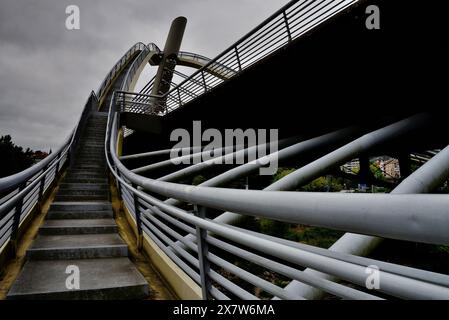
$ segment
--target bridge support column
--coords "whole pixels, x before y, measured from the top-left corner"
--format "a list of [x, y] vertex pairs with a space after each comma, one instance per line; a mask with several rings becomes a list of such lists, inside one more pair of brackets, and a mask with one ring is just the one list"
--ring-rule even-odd
[[[166, 93], [170, 90], [171, 83], [173, 76], [173, 72], [177, 62], [177, 58], [184, 33], [185, 27], [188, 20], [184, 17], [179, 17], [174, 19], [171, 25], [167, 38], [163, 52], [163, 56], [158, 68], [158, 70], [154, 82], [151, 94], [156, 95], [162, 95]], [[155, 110], [156, 112], [163, 111], [165, 107], [165, 99], [155, 99], [154, 102], [156, 106]]]
[[367, 188], [370, 183], [371, 185], [372, 179], [372, 174], [370, 170], [370, 164], [369, 157], [366, 155], [360, 155], [359, 158], [360, 169], [358, 174], [360, 179], [360, 184], [366, 186]]
[[402, 181], [412, 173], [411, 169], [411, 165], [410, 154], [407, 152], [402, 152], [399, 156], [399, 163], [400, 175]]
[[[22, 210], [24, 199], [23, 201], [23, 198], [18, 201], [18, 202], [15, 208], [15, 212], [14, 212], [12, 228], [10, 239], [11, 251], [12, 256], [15, 257], [17, 256], [18, 248], [19, 229]], [[20, 193], [26, 186], [26, 184], [22, 184], [19, 188], [18, 192]]]

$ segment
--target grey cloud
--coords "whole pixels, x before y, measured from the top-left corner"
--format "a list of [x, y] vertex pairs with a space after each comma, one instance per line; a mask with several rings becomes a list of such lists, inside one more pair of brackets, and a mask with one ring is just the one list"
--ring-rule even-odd
[[[167, 1], [121, 0], [79, 1], [65, 0], [1, 0], [0, 5], [0, 135], [11, 134], [18, 144], [36, 149], [53, 149], [65, 139], [75, 125], [83, 105], [91, 90], [96, 90], [104, 77], [119, 57], [135, 42], [154, 42], [162, 48], [172, 19], [181, 14], [189, 19], [181, 50], [191, 51], [212, 57], [219, 53], [288, 1], [286, 0], [267, 1], [253, 0], [226, 1], [212, 0], [173, 0]], [[65, 7], [71, 4], [79, 5], [81, 14], [81, 29], [74, 31], [65, 30]], [[151, 71], [146, 71], [142, 77], [148, 76]], [[149, 79], [143, 78], [138, 83], [143, 83]]]

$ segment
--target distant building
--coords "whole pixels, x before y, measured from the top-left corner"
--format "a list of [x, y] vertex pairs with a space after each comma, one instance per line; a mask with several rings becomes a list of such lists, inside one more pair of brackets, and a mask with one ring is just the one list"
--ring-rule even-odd
[[400, 167], [398, 159], [388, 157], [384, 157], [381, 159], [376, 160], [376, 163], [382, 172], [386, 179], [391, 178], [397, 179], [400, 178]]
[[348, 173], [357, 173], [360, 169], [360, 163], [358, 159], [354, 159], [340, 167], [343, 172]]

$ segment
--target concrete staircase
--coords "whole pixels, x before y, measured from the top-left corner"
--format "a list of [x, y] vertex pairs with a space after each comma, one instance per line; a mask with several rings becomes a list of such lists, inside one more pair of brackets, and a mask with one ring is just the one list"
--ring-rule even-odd
[[[68, 170], [50, 207], [46, 220], [39, 230], [39, 233], [26, 255], [27, 261], [8, 294], [8, 299], [140, 299], [149, 295], [148, 283], [128, 258], [128, 247], [119, 235], [116, 224], [113, 218], [112, 206], [110, 202], [104, 155], [104, 140], [107, 118], [106, 113], [94, 113], [89, 119], [80, 140], [80, 146], [76, 153], [73, 165]], [[72, 265], [79, 269], [80, 288], [76, 289], [66, 285], [66, 280], [73, 273]]]

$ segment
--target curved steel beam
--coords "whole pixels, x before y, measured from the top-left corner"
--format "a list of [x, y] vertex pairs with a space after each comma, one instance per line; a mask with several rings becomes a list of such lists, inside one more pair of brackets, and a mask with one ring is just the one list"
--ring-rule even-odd
[[[396, 194], [413, 194], [430, 192], [443, 183], [449, 178], [449, 146], [437, 154], [431, 159], [399, 184], [391, 193]], [[350, 233], [346, 233], [329, 248], [330, 250], [345, 253], [356, 255], [367, 255], [382, 242], [381, 238]], [[322, 291], [296, 281], [292, 281], [286, 288], [292, 292], [294, 292], [308, 299], [319, 299], [323, 293]], [[306, 270], [306, 272], [319, 276], [323, 278], [335, 281], [337, 279], [313, 270]], [[427, 209], [422, 210], [427, 213]]]

